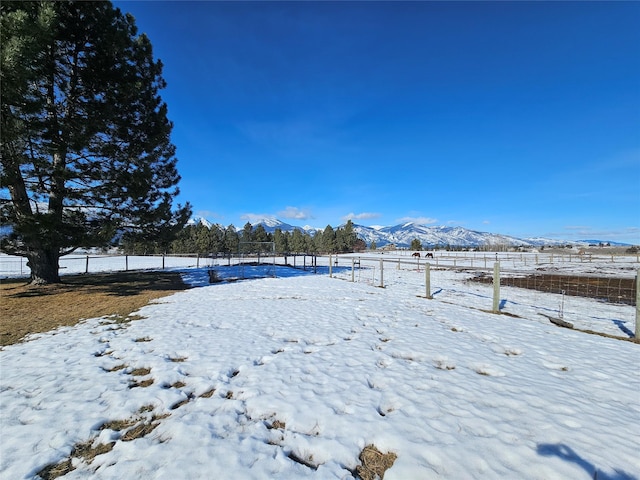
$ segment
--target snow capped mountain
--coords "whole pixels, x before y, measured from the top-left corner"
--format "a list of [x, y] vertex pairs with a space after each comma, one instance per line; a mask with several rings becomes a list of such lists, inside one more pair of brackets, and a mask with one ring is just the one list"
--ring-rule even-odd
[[424, 247], [443, 246], [448, 245], [466, 247], [473, 247], [491, 245], [516, 246], [535, 246], [568, 243], [545, 239], [522, 239], [506, 235], [475, 231], [461, 227], [429, 226], [412, 223], [406, 223], [400, 225], [377, 228], [354, 225], [354, 229], [358, 236], [368, 243], [374, 240], [377, 246], [383, 246], [389, 244], [394, 244], [399, 247], [408, 247], [414, 239], [418, 239]]
[[[305, 231], [309, 227], [304, 227], [294, 226], [286, 223], [274, 217], [265, 217], [258, 219], [254, 219], [254, 221], [250, 222], [254, 229], [260, 225], [264, 228], [266, 232], [271, 233], [275, 232], [276, 229], [279, 229], [283, 232], [287, 231], [291, 232], [296, 229]], [[241, 232], [244, 226], [241, 226], [236, 229]]]
[[[408, 248], [414, 239], [418, 239], [425, 248], [450, 245], [459, 247], [498, 246], [526, 246], [531, 247], [555, 245], [579, 244], [584, 242], [570, 242], [539, 237], [533, 238], [519, 238], [506, 235], [470, 230], [462, 227], [430, 226], [410, 222], [393, 226], [371, 226], [353, 225], [354, 230], [358, 237], [369, 245], [373, 241], [379, 248], [392, 243], [401, 248]], [[307, 225], [303, 227], [291, 225], [273, 217], [263, 217], [250, 222], [253, 228], [262, 225], [266, 232], [272, 233], [279, 229], [284, 232], [292, 232], [297, 229], [312, 235], [317, 231], [324, 231]], [[212, 224], [205, 219], [196, 217], [188, 222], [193, 225], [200, 223], [210, 228]], [[236, 227], [239, 232], [244, 226]], [[343, 224], [336, 228], [342, 228]]]
[[256, 226], [262, 225], [266, 232], [271, 233], [275, 232], [275, 230], [279, 228], [282, 232], [289, 231], [293, 231], [295, 228], [300, 230], [303, 228], [293, 226], [289, 224], [283, 222], [274, 218], [270, 219], [266, 219], [251, 225], [254, 227], [252, 228], [258, 227]]
[[198, 217], [194, 217], [187, 221], [187, 225], [190, 225], [195, 226], [199, 224], [201, 224], [206, 227], [210, 229], [213, 225], [213, 224], [204, 218]]
[[251, 224], [255, 227], [262, 224], [266, 231], [270, 232], [275, 231], [276, 228], [279, 228], [283, 230], [290, 228], [294, 228], [292, 226], [281, 221], [274, 217], [265, 217], [257, 222]]
[[598, 245], [602, 244], [604, 245], [608, 244], [611, 246], [631, 246], [631, 244], [627, 243], [613, 241], [607, 240], [587, 239], [585, 240], [578, 240], [577, 243], [579, 243], [587, 245]]

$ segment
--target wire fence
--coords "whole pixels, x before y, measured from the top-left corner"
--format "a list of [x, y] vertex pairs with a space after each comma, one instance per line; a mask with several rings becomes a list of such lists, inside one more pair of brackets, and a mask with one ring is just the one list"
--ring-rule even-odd
[[[332, 259], [330, 275], [351, 282], [363, 282], [376, 287], [391, 288], [402, 288], [417, 296], [490, 312], [516, 316], [543, 316], [544, 322], [554, 319], [559, 322], [569, 319], [572, 323], [564, 322], [564, 326], [576, 324], [576, 329], [599, 331], [624, 338], [640, 337], [637, 326], [640, 316], [637, 304], [639, 267], [632, 261], [617, 267], [618, 276], [613, 276], [613, 268], [604, 276], [595, 276], [584, 273], [590, 269], [573, 268], [572, 274], [556, 274], [553, 267], [547, 272], [541, 272], [541, 267], [534, 264], [528, 268], [513, 269], [513, 262], [509, 268], [502, 268], [502, 262], [494, 262], [490, 269], [475, 265], [478, 259], [467, 258], [466, 266], [461, 257], [457, 257], [455, 268], [451, 257], [449, 266], [440, 260], [437, 267], [433, 259], [421, 260], [402, 258], [352, 258]], [[495, 278], [499, 279], [496, 286]]]
[[[638, 267], [636, 256], [615, 256], [612, 263], [611, 256], [603, 255], [584, 262], [574, 256], [518, 254], [493, 254], [461, 252], [438, 254], [434, 258], [414, 257], [408, 252], [394, 255], [384, 254], [324, 256], [310, 255], [263, 255], [259, 257], [226, 255], [158, 255], [142, 256], [79, 254], [66, 256], [60, 259], [60, 275], [139, 270], [236, 268], [224, 275], [242, 278], [260, 278], [264, 276], [288, 276], [285, 266], [312, 273], [327, 274], [347, 281], [365, 283], [376, 287], [401, 288], [413, 295], [498, 313], [527, 311], [537, 314], [568, 318], [590, 325], [605, 321], [633, 337], [634, 319], [637, 315]], [[0, 255], [0, 279], [29, 277], [30, 271], [23, 258]], [[497, 257], [499, 261], [500, 288], [496, 297], [493, 268]], [[260, 268], [270, 268], [266, 275]]]
[[[318, 256], [302, 254], [298, 255], [277, 256], [273, 253], [264, 253], [248, 254], [242, 253], [232, 255], [220, 254], [199, 255], [201, 254], [141, 255], [99, 254], [74, 254], [61, 257], [59, 261], [59, 275], [85, 274], [109, 272], [122, 272], [138, 270], [158, 270], [182, 268], [207, 268], [227, 266], [246, 266], [265, 265], [271, 268], [276, 265], [293, 267], [305, 270], [312, 270], [317, 273], [318, 269]], [[0, 258], [0, 279], [17, 278], [29, 278], [30, 272], [26, 258], [2, 254]]]
[[[587, 297], [609, 302], [632, 305], [636, 305], [637, 278], [603, 277], [597, 277], [581, 275], [560, 275], [539, 273], [522, 276], [508, 277], [500, 277], [500, 286], [510, 286], [551, 293], [582, 297]], [[493, 277], [482, 273], [471, 279], [476, 282], [486, 283], [493, 283]]]

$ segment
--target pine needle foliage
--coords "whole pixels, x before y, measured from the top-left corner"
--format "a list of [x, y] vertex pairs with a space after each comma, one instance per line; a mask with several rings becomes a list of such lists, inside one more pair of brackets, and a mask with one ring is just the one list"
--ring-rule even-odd
[[5, 227], [0, 245], [2, 251], [28, 257], [34, 283], [58, 283], [58, 259], [78, 247], [103, 246], [122, 238], [151, 240], [167, 246], [191, 214], [189, 204], [172, 209], [172, 202], [179, 192], [177, 186], [180, 179], [176, 166], [175, 147], [169, 139], [173, 124], [167, 119], [167, 107], [158, 92], [165, 87], [161, 62], [153, 57], [152, 46], [146, 35], [138, 33], [133, 16], [123, 13], [109, 2], [60, 1], [56, 2], [21, 2], [3, 1], [1, 7], [1, 122], [0, 219]]

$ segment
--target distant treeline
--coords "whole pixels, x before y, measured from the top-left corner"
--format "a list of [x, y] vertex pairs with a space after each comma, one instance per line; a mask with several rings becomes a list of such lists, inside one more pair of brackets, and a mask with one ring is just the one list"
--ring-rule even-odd
[[165, 247], [156, 244], [134, 243], [123, 243], [122, 248], [128, 254], [170, 253], [179, 254], [226, 254], [272, 252], [272, 247], [256, 243], [252, 245], [246, 242], [274, 242], [276, 254], [325, 253], [343, 253], [366, 250], [366, 244], [363, 240], [358, 238], [350, 220], [342, 227], [335, 229], [328, 225], [323, 231], [319, 230], [312, 235], [308, 232], [298, 229], [291, 231], [283, 231], [277, 227], [273, 233], [266, 231], [262, 223], [254, 227], [248, 221], [240, 232], [232, 224], [226, 227], [214, 224], [210, 228], [202, 224], [187, 225], [177, 234], [176, 238]]

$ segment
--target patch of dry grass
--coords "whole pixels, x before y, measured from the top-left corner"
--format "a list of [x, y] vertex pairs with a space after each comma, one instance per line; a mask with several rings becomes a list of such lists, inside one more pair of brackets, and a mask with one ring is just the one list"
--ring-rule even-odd
[[74, 325], [83, 319], [113, 315], [122, 321], [130, 321], [141, 317], [130, 314], [154, 300], [188, 288], [182, 281], [180, 274], [175, 272], [121, 272], [101, 274], [65, 276], [60, 284], [33, 286], [26, 284], [24, 279], [18, 280], [3, 280], [0, 284], [0, 346], [15, 344], [29, 334], [46, 332], [62, 326]]
[[133, 369], [130, 373], [130, 375], [135, 376], [145, 376], [151, 373], [151, 369], [146, 367], [141, 367], [139, 368]]
[[154, 383], [154, 379], [150, 378], [152, 379], [141, 380], [143, 381], [134, 380], [129, 383], [129, 388], [134, 388], [139, 387], [144, 388], [148, 387]]
[[109, 421], [103, 424], [100, 428], [101, 431], [107, 429], [109, 430], [120, 431], [133, 426], [138, 423], [139, 419], [133, 418], [129, 418], [122, 420], [115, 420]]
[[275, 419], [271, 424], [267, 425], [267, 428], [272, 429], [280, 429], [284, 430], [286, 427], [286, 423], [282, 421]]
[[52, 480], [59, 477], [63, 476], [75, 469], [74, 468], [70, 458], [68, 458], [56, 464], [48, 465], [38, 472], [37, 471], [37, 475], [43, 480]]
[[48, 465], [38, 472], [37, 475], [44, 480], [52, 480], [63, 476], [75, 469], [72, 463], [72, 458], [80, 458], [89, 464], [99, 455], [107, 453], [113, 449], [115, 442], [111, 442], [106, 444], [101, 443], [93, 447], [94, 438], [83, 443], [76, 444], [73, 449], [69, 458], [64, 459], [56, 464], [52, 464]]
[[387, 453], [385, 454], [379, 451], [375, 445], [367, 445], [360, 454], [359, 458], [362, 464], [356, 467], [357, 475], [363, 480], [374, 480], [378, 477], [383, 480], [384, 474], [393, 464], [398, 456], [394, 453]]
[[216, 390], [217, 389], [213, 388], [203, 393], [198, 397], [202, 398], [208, 398], [212, 397]]

